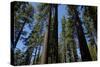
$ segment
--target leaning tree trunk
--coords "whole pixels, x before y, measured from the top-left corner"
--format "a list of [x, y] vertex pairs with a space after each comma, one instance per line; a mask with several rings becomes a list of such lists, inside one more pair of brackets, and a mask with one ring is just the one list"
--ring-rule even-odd
[[[24, 23], [23, 23], [21, 28], [15, 41], [15, 43], [13, 40], [12, 45], [11, 52], [11, 56], [12, 60], [11, 58], [11, 64], [15, 64], [13, 63], [14, 59], [14, 51], [17, 45], [19, 38], [20, 40], [21, 34], [22, 32], [26, 23], [26, 19]], [[12, 32], [12, 33], [14, 36], [16, 35]]]
[[75, 8], [75, 16], [74, 21], [75, 19], [75, 25], [77, 30], [78, 38], [79, 42], [80, 50], [82, 61], [92, 61], [92, 59], [89, 51], [85, 37], [85, 35], [83, 31], [82, 25], [79, 17], [78, 14], [77, 10]]
[[26, 21], [25, 21], [22, 26], [20, 31], [19, 31], [18, 35], [14, 44], [14, 48], [15, 48], [21, 35], [21, 34], [26, 23]]

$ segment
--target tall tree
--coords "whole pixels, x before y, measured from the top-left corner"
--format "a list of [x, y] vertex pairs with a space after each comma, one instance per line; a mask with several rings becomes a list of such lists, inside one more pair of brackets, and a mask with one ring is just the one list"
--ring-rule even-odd
[[[11, 36], [12, 34], [11, 41], [11, 60], [12, 62], [10, 63], [14, 65], [13, 60], [14, 62], [14, 56], [13, 58], [14, 54], [14, 51], [18, 42], [18, 40], [19, 40], [21, 35], [23, 32], [24, 27], [26, 23], [31, 22], [33, 22], [29, 19], [32, 18], [33, 18], [33, 9], [31, 5], [27, 2], [15, 2], [11, 3], [11, 11], [12, 15], [10, 16], [14, 17], [11, 23]], [[13, 22], [14, 22], [14, 23], [13, 24]]]
[[[52, 4], [50, 5], [51, 13], [50, 26], [50, 32], [47, 34], [49, 34], [48, 37], [49, 37], [47, 49], [48, 52], [47, 53], [48, 58], [47, 59], [47, 63], [57, 63], [58, 61], [58, 8], [57, 4]], [[48, 27], [49, 29], [49, 26]]]
[[[48, 26], [44, 28], [46, 28], [45, 34], [44, 37], [45, 35], [44, 39], [43, 50], [42, 49], [41, 62], [42, 64], [47, 63], [48, 63], [48, 51], [47, 53], [49, 42], [50, 35], [50, 31], [51, 17], [51, 6], [48, 4], [42, 4], [38, 5], [38, 7], [39, 13], [37, 19], [38, 20], [39, 18], [39, 22], [43, 22], [42, 23], [44, 22], [42, 21], [47, 22], [46, 24]], [[46, 20], [47, 21], [45, 21], [45, 20]]]
[[68, 11], [69, 9], [69, 14], [73, 16], [71, 17], [75, 20], [73, 21], [76, 27], [77, 31], [78, 38], [80, 49], [82, 61], [92, 61], [92, 59], [88, 48], [85, 36], [82, 26], [82, 24], [79, 17], [77, 9], [77, 7], [72, 5], [71, 7], [71, 5], [67, 7], [69, 7]]
[[57, 64], [58, 62], [58, 58], [59, 60], [58, 55], [58, 5], [56, 4], [54, 4], [55, 11], [54, 24], [54, 29], [53, 27], [54, 31], [54, 45], [53, 43], [54, 47], [54, 53], [55, 59], [53, 58], [56, 62]]
[[65, 17], [63, 17], [62, 20], [62, 32], [64, 44], [64, 52], [65, 60], [64, 58], [65, 61], [63, 62], [71, 62], [78, 61], [78, 57], [77, 53], [76, 49], [77, 50], [75, 41], [74, 38], [75, 40], [74, 34], [75, 36], [74, 32], [75, 30], [74, 29], [74, 25], [72, 21], [71, 20], [73, 19], [67, 18], [67, 21]]
[[[42, 9], [42, 13], [45, 13], [46, 11], [47, 15], [46, 14], [43, 15], [44, 18], [47, 16], [48, 16], [48, 25], [47, 25], [48, 27], [47, 27], [48, 29], [47, 29], [47, 33], [49, 33], [47, 34], [47, 41], [46, 40], [44, 46], [48, 48], [44, 48], [44, 50], [43, 51], [47, 53], [42, 53], [47, 55], [45, 55], [45, 60], [42, 61], [43, 63], [53, 63], [53, 62], [58, 62], [57, 58], [58, 59], [57, 56], [58, 56], [58, 29], [57, 28], [58, 28], [58, 20], [57, 17], [58, 17], [58, 9], [57, 9], [57, 5], [50, 4], [50, 5], [46, 4], [45, 5], [42, 4], [42, 6], [39, 7], [42, 7], [40, 9], [44, 7], [44, 9]], [[54, 21], [51, 21], [51, 18], [53, 15], [52, 15], [53, 13], [54, 12], [55, 15], [54, 15]], [[54, 40], [53, 42], [52, 40]], [[48, 11], [48, 10], [50, 10]], [[51, 24], [53, 24], [51, 25]], [[52, 25], [54, 25], [52, 26]], [[46, 44], [48, 44], [46, 45]], [[50, 52], [50, 51], [52, 51]], [[53, 53], [51, 54], [51, 53]], [[44, 55], [43, 56], [44, 56]], [[42, 57], [41, 58], [42, 58]]]

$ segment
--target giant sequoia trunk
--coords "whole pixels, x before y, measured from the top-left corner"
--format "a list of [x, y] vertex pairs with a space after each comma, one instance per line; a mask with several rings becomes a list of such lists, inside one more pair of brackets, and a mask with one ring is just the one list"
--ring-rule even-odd
[[48, 37], [48, 31], [46, 31], [44, 38], [44, 43], [42, 49], [41, 61], [41, 65], [42, 64], [46, 63], [46, 55], [47, 45], [48, 39], [47, 41]]
[[85, 37], [85, 35], [83, 31], [82, 24], [79, 18], [77, 10], [75, 8], [75, 16], [74, 21], [75, 19], [75, 25], [77, 30], [78, 38], [80, 49], [82, 61], [92, 61], [92, 59], [89, 51]]
[[58, 5], [57, 4], [53, 4], [52, 7], [53, 8], [55, 9], [53, 9], [54, 13], [54, 18], [51, 24], [52, 26], [51, 25], [50, 30], [51, 28], [50, 33], [51, 31], [50, 35], [49, 48], [49, 57], [48, 55], [49, 61], [48, 59], [49, 63], [58, 63]]
[[[55, 5], [51, 4], [50, 7], [49, 17], [48, 30], [48, 35], [47, 39], [48, 37], [47, 42], [47, 46], [46, 59], [46, 63], [57, 63], [58, 61], [58, 7], [55, 3]], [[55, 12], [54, 18], [54, 22], [52, 22], [53, 27], [52, 25], [51, 27], [51, 18], [52, 12], [52, 8], [54, 8]], [[53, 30], [51, 30], [52, 27]]]
[[54, 54], [56, 62], [57, 64], [58, 62], [58, 5], [56, 4], [54, 5], [55, 9], [55, 13], [54, 26], [54, 39], [55, 37], [54, 45], [55, 45], [54, 47], [55, 51], [54, 49]]
[[44, 41], [43, 50], [42, 54], [43, 53], [41, 57], [41, 64], [43, 64], [48, 63], [48, 59], [49, 51], [49, 42], [50, 34], [50, 30], [51, 18], [51, 5], [49, 5], [49, 9], [48, 18], [48, 28], [45, 34]]

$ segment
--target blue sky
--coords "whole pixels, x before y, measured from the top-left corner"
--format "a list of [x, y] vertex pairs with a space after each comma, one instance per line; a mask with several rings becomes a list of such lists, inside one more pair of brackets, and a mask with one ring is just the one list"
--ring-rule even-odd
[[62, 25], [61, 20], [62, 22], [62, 17], [65, 16], [67, 11], [65, 10], [66, 6], [67, 5], [59, 5], [58, 10], [58, 37], [62, 31]]

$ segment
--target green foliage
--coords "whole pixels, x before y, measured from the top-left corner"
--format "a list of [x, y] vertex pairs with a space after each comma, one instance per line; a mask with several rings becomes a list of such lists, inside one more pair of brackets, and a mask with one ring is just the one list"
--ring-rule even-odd
[[[12, 44], [14, 46], [12, 49], [15, 50], [16, 49], [16, 47], [19, 40], [21, 40], [21, 39], [24, 40], [25, 38], [20, 35], [26, 36], [28, 32], [27, 31], [24, 31], [24, 28], [26, 24], [29, 24], [32, 23], [33, 20], [34, 9], [33, 9], [33, 6], [27, 2], [14, 2], [14, 10], [13, 11], [14, 11], [14, 37], [16, 37], [14, 38], [14, 43]], [[23, 64], [23, 65], [26, 63], [24, 61], [25, 61], [25, 57], [22, 57], [22, 54], [21, 53], [23, 53], [18, 51], [17, 53], [14, 53], [15, 55], [16, 62], [14, 61], [14, 65], [18, 64], [17, 65], [22, 65]], [[20, 59], [16, 59], [16, 58], [20, 58]], [[23, 58], [23, 60], [21, 58]], [[14, 51], [13, 51], [14, 52]], [[21, 55], [20, 55], [21, 54]]]
[[20, 65], [25, 64], [25, 53], [21, 52], [21, 50], [17, 49], [16, 50], [14, 56], [14, 64], [16, 65]]
[[[14, 30], [15, 38], [14, 39], [16, 40], [18, 37], [20, 38], [20, 36], [17, 36], [22, 34], [18, 34], [23, 31], [23, 29], [26, 23], [31, 23], [33, 21], [33, 15], [34, 14], [33, 11], [35, 10], [33, 8], [32, 5], [27, 2], [14, 2], [15, 4], [14, 4], [14, 28], [15, 30]], [[25, 24], [24, 23], [25, 23]], [[23, 26], [24, 25], [24, 26]]]
[[[63, 48], [64, 52], [63, 50], [64, 54], [63, 52], [64, 56], [62, 56], [66, 58], [62, 58], [65, 60], [62, 62], [70, 62], [75, 61], [75, 57], [77, 57], [76, 47], [76, 44], [75, 43], [73, 34], [75, 30], [74, 29], [74, 24], [70, 18], [66, 19], [64, 16], [62, 19], [62, 34], [63, 44], [61, 45], [65, 46]], [[74, 56], [75, 54], [76, 56]], [[77, 59], [76, 58], [76, 60], [77, 60]]]
[[91, 57], [92, 55], [92, 60], [95, 61], [97, 60], [97, 56], [96, 47], [93, 47], [93, 46], [89, 44], [88, 46], [90, 51]]

